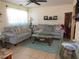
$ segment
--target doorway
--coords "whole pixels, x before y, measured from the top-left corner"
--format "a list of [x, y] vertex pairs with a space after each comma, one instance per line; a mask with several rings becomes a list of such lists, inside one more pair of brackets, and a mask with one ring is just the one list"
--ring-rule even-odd
[[64, 26], [65, 28], [64, 38], [69, 39], [70, 39], [71, 35], [71, 26], [72, 16], [72, 12], [68, 12], [66, 13], [65, 14]]

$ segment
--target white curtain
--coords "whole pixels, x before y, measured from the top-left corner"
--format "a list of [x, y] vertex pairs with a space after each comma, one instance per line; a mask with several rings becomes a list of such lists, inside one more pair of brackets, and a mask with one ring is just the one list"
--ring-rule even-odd
[[19, 25], [24, 25], [28, 23], [28, 16], [27, 11], [17, 9], [11, 8], [8, 7], [7, 10], [8, 21], [9, 25], [14, 25], [12, 26]]

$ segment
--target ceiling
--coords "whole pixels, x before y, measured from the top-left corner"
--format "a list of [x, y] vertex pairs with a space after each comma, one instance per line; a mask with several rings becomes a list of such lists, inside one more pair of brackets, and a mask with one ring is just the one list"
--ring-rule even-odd
[[[40, 6], [52, 6], [61, 5], [68, 4], [72, 4], [73, 2], [73, 0], [47, 0], [47, 2], [38, 2], [42, 5]], [[17, 4], [22, 4], [23, 6], [30, 7], [36, 7], [37, 5], [33, 3], [32, 3], [28, 5], [25, 4], [29, 3], [27, 1], [29, 0], [6, 0], [6, 2]], [[0, 0], [3, 1], [5, 2], [5, 0]]]

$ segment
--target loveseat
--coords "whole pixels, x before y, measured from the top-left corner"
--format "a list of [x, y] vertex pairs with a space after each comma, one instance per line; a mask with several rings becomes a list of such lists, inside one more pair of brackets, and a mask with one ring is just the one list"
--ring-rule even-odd
[[31, 36], [31, 29], [30, 31], [29, 27], [25, 26], [13, 26], [11, 27], [5, 27], [3, 33], [7, 38], [8, 36], [8, 39], [6, 39], [6, 42], [8, 42], [15, 45], [20, 42], [27, 39]]
[[54, 38], [60, 39], [63, 38], [64, 30], [61, 25], [57, 24], [59, 25], [50, 25], [44, 24], [40, 24], [38, 25], [34, 25], [33, 30], [33, 34], [39, 34], [46, 35], [50, 35]]

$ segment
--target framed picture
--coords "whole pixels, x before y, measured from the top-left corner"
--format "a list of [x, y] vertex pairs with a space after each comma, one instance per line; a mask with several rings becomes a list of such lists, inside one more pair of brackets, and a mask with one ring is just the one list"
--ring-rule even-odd
[[53, 20], [58, 20], [58, 16], [53, 16]]
[[53, 20], [52, 16], [49, 16], [49, 20]]
[[44, 16], [44, 20], [48, 20], [48, 16]]

